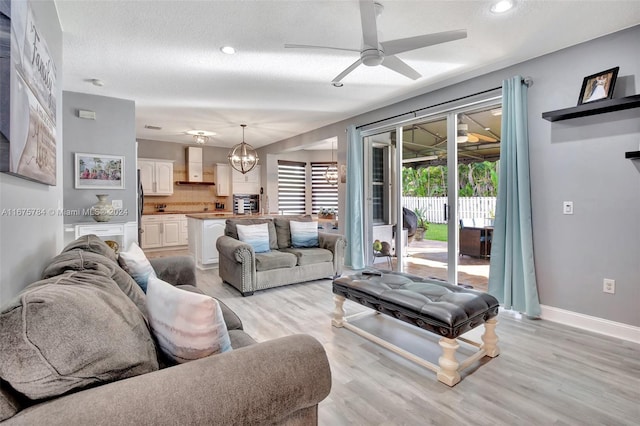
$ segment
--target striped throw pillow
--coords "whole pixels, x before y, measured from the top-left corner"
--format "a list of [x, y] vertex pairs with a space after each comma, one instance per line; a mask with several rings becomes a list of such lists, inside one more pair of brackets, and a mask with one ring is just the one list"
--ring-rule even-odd
[[149, 277], [146, 299], [150, 325], [153, 332], [163, 353], [176, 362], [181, 363], [232, 350], [228, 332], [219, 303], [212, 297], [180, 289], [155, 277]]
[[298, 248], [319, 247], [318, 234], [318, 225], [316, 221], [308, 222], [290, 221], [292, 247]]

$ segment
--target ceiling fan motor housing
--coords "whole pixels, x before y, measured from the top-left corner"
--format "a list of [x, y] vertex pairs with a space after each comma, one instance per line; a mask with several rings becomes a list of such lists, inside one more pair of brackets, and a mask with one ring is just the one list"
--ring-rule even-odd
[[383, 62], [384, 58], [384, 52], [380, 49], [376, 49], [372, 48], [370, 49], [366, 49], [361, 52], [361, 60], [364, 65], [371, 66], [378, 66]]

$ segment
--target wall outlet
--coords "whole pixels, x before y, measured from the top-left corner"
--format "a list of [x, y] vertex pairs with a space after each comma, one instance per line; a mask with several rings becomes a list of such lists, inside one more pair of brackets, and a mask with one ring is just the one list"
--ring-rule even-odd
[[572, 215], [573, 213], [573, 202], [571, 201], [563, 201], [563, 214], [568, 215]]
[[121, 200], [112, 200], [112, 207], [115, 209], [122, 209], [123, 207], [123, 201]]
[[606, 279], [606, 277], [603, 281], [603, 292], [606, 293], [614, 294], [615, 292], [615, 280], [611, 279]]

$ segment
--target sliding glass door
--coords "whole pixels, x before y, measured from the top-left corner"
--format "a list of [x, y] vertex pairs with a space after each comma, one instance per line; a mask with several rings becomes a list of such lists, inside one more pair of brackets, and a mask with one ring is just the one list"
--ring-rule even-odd
[[[488, 277], [488, 258], [490, 251], [491, 200], [486, 198], [496, 197], [491, 182], [497, 182], [497, 168], [495, 162], [499, 157], [499, 104], [496, 99], [425, 116], [376, 130], [363, 131], [365, 183], [365, 258], [368, 265], [382, 269], [391, 269], [439, 279], [454, 284], [477, 280], [470, 276], [482, 268], [487, 268], [483, 273]], [[469, 253], [460, 250], [461, 237], [460, 232], [462, 223], [478, 226], [480, 251]], [[389, 245], [373, 245], [376, 240]]]

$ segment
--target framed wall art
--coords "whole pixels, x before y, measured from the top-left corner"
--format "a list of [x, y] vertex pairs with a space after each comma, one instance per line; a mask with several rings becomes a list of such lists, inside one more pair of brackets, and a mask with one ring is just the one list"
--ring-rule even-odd
[[57, 68], [39, 24], [31, 10], [30, 3], [25, 1], [1, 1], [0, 6], [0, 171], [9, 173], [16, 176], [52, 186], [56, 186], [57, 131], [56, 127], [57, 113], [56, 109], [58, 88], [57, 81]]
[[75, 189], [124, 189], [124, 156], [84, 153], [75, 153]]
[[619, 69], [619, 66], [611, 69], [588, 76], [584, 78], [580, 94], [578, 101], [578, 105], [604, 100], [612, 99], [616, 80]]

